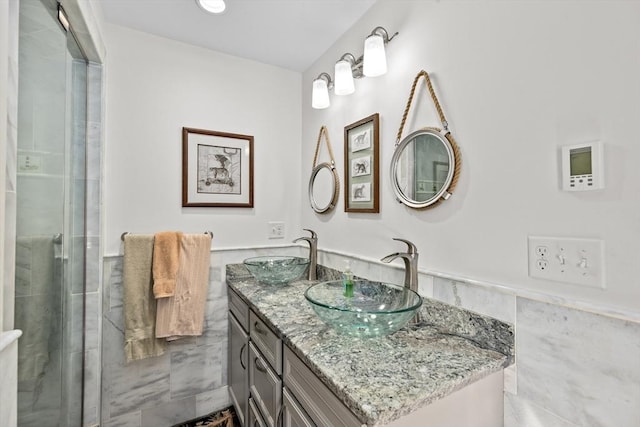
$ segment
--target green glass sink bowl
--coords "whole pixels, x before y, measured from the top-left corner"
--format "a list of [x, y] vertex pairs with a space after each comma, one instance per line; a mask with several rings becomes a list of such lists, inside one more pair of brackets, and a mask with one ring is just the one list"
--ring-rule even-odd
[[249, 271], [259, 282], [270, 285], [286, 284], [301, 276], [304, 272], [309, 264], [309, 259], [291, 256], [264, 256], [262, 257], [256, 257], [245, 259], [243, 263]]
[[391, 334], [406, 325], [413, 317], [422, 305], [422, 299], [419, 294], [402, 286], [366, 280], [353, 280], [353, 296], [345, 296], [345, 290], [342, 281], [331, 281], [323, 282], [310, 286], [305, 293], [305, 297], [321, 320], [326, 323], [340, 333], [360, 337], [373, 337]]

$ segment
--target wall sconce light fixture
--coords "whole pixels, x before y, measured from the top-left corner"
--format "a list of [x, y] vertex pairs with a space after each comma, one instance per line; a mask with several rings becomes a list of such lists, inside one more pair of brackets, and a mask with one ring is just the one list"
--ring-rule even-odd
[[387, 31], [382, 27], [378, 26], [372, 32], [365, 40], [364, 45], [363, 74], [368, 77], [374, 77], [382, 75], [387, 72], [387, 66], [385, 49], [385, 45], [399, 33], [395, 32], [390, 38]]
[[[383, 27], [377, 26], [365, 40], [363, 56], [357, 57], [350, 53], [344, 53], [336, 63], [334, 68], [335, 78], [335, 95], [348, 95], [355, 92], [354, 79], [365, 77], [373, 77], [386, 74], [387, 68], [385, 45], [399, 33], [397, 32], [390, 37], [387, 31]], [[331, 77], [328, 73], [323, 72], [313, 81], [312, 104], [313, 109], [323, 109], [329, 107], [330, 103], [328, 90], [334, 87]]]
[[353, 68], [357, 60], [351, 53], [346, 53], [335, 63], [335, 95], [347, 95], [355, 92]]
[[322, 72], [313, 82], [312, 97], [312, 108], [317, 109], [324, 109], [330, 107], [330, 102], [328, 90], [333, 87], [333, 83], [330, 75], [326, 72]]

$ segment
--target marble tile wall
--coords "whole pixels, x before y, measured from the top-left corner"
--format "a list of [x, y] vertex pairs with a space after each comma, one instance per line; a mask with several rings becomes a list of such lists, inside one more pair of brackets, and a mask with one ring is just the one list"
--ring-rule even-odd
[[203, 336], [187, 338], [170, 343], [164, 355], [127, 364], [124, 359], [123, 347], [124, 339], [122, 289], [122, 256], [106, 257], [103, 262], [102, 335], [102, 414], [101, 427], [143, 427], [168, 426], [204, 415], [229, 406], [230, 402], [227, 386], [227, 298], [224, 265], [231, 263], [237, 263], [249, 257], [276, 253], [281, 254], [301, 255], [307, 253], [302, 247], [265, 248], [212, 251], [209, 288], [205, 316]]
[[[6, 103], [6, 117], [0, 117], [7, 125], [2, 127], [7, 143], [2, 145], [1, 166], [3, 177], [0, 191], [1, 215], [0, 234], [4, 246], [0, 252], [2, 258], [2, 286], [0, 300], [2, 307], [0, 324], [5, 330], [14, 327], [14, 291], [18, 292], [18, 298], [39, 298], [31, 290], [15, 289], [16, 272], [19, 276], [25, 272], [15, 271], [16, 263], [22, 264], [15, 256], [16, 238], [16, 214], [19, 203], [17, 195], [18, 125], [19, 121], [32, 114], [18, 114], [18, 109], [26, 106], [18, 103], [18, 80], [20, 4], [29, 7], [39, 2], [23, 1], [4, 2], [0, 11], [4, 23], [1, 27], [2, 55], [7, 57], [6, 80], [0, 82], [2, 87], [0, 103]], [[90, 310], [99, 307], [101, 274], [100, 227], [101, 202], [100, 198], [102, 137], [101, 133], [102, 111], [102, 70], [100, 64], [92, 64], [89, 68], [87, 89], [89, 90], [87, 139], [89, 143], [87, 150], [88, 166], [87, 221], [88, 237], [86, 250], [87, 289], [94, 293], [88, 297]], [[78, 342], [75, 338], [70, 351], [65, 354], [57, 343], [49, 356], [49, 368], [39, 390], [22, 391], [20, 403], [23, 407], [21, 425], [42, 425], [43, 420], [59, 420], [61, 415], [61, 396], [69, 393], [60, 388], [62, 383], [71, 389], [77, 389], [80, 379], [79, 362], [83, 356], [77, 346]], [[99, 404], [100, 354], [99, 347], [95, 346], [88, 349], [84, 356], [87, 369], [85, 373], [86, 391], [85, 425], [95, 424], [99, 418]], [[20, 134], [31, 142], [19, 149], [48, 152], [50, 147], [33, 144], [37, 141], [52, 141], [50, 128], [39, 135], [32, 132], [33, 128], [28, 128]], [[28, 234], [51, 234], [44, 223], [39, 223], [37, 219], [45, 217], [44, 210], [33, 210], [28, 205], [25, 213], [34, 217]], [[55, 21], [48, 17], [43, 21], [32, 12], [23, 23], [26, 30], [41, 31], [43, 26], [51, 24], [60, 32]], [[95, 319], [89, 318], [89, 342], [99, 343], [99, 312], [94, 310]], [[63, 155], [49, 152], [45, 168], [58, 167], [63, 161]], [[64, 297], [77, 307], [82, 289], [78, 280], [71, 293]], [[66, 417], [75, 420], [67, 425], [77, 425], [79, 405], [76, 398]], [[15, 425], [17, 416], [15, 412], [8, 418], [3, 403], [0, 415], [4, 425]], [[60, 314], [56, 311], [52, 333], [62, 336]], [[38, 81], [47, 86], [52, 74], [49, 68]], [[69, 378], [62, 378], [62, 368], [65, 364], [73, 372]], [[23, 176], [22, 186], [28, 191], [33, 180]], [[8, 397], [3, 389], [3, 402], [14, 401], [15, 389]], [[45, 61], [46, 54], [36, 55], [41, 62]], [[83, 242], [79, 242], [77, 250], [82, 250]], [[64, 326], [76, 325], [79, 319]], [[84, 125], [78, 135], [84, 136]], [[37, 184], [35, 190], [43, 190]], [[33, 62], [25, 67], [37, 65]], [[14, 402], [11, 412], [16, 410]], [[84, 86], [84, 80], [77, 83]], [[64, 131], [54, 133], [64, 135]], [[20, 88], [28, 91], [32, 88]]]
[[13, 427], [17, 425], [17, 409], [15, 395], [15, 390], [17, 387], [17, 372], [16, 368], [18, 355], [18, 345], [17, 340], [22, 333], [14, 329], [9, 331], [0, 331], [0, 384], [2, 384], [2, 399], [0, 399], [0, 415], [3, 425], [9, 427]]
[[17, 243], [16, 258], [16, 269], [15, 326], [24, 332], [19, 341], [19, 364], [32, 367], [36, 360], [42, 360], [37, 369], [19, 371], [18, 381], [18, 421], [21, 426], [37, 425], [44, 415], [49, 419], [59, 419], [62, 415], [60, 385], [63, 380], [61, 365], [63, 359], [62, 336], [63, 309], [62, 304], [62, 261], [60, 245], [41, 238], [19, 238]]
[[[0, 276], [0, 341], [3, 341], [14, 327], [15, 268], [16, 216], [17, 197], [16, 192], [17, 128], [18, 68], [18, 36], [19, 18], [18, 1], [0, 3], [0, 15], [2, 23], [0, 27], [0, 54], [3, 58], [0, 62], [4, 68], [0, 75], [0, 111], [1, 129], [0, 144], [0, 214], [0, 253]], [[0, 402], [0, 420], [8, 427], [17, 426], [17, 342], [13, 340], [17, 338], [14, 334], [11, 343], [0, 344], [0, 381], [2, 385], [2, 402]]]
[[0, 117], [0, 120], [6, 120], [6, 144], [2, 147], [3, 153], [0, 173], [4, 174], [4, 187], [0, 189], [1, 198], [0, 203], [4, 203], [1, 228], [2, 228], [3, 259], [2, 284], [2, 317], [1, 324], [4, 330], [12, 329], [14, 322], [14, 287], [15, 265], [16, 217], [17, 199], [16, 194], [17, 166], [17, 139], [18, 111], [17, 103], [18, 95], [18, 38], [19, 16], [18, 2], [3, 2], [2, 11], [5, 15], [7, 25], [2, 27], [2, 37], [6, 42], [6, 52], [0, 52], [7, 55], [7, 68], [6, 81], [0, 81], [0, 84], [6, 88], [5, 97], [0, 99], [6, 106], [6, 117]]
[[574, 425], [614, 426], [629, 426], [640, 425], [640, 323], [636, 323], [522, 298], [517, 298], [518, 350], [518, 397], [528, 402], [533, 402]]
[[[84, 117], [78, 117], [79, 129], [92, 128], [90, 132], [78, 131], [74, 133], [74, 145], [78, 162], [72, 169], [80, 190], [73, 201], [78, 207], [79, 216], [72, 218], [69, 243], [63, 266], [60, 245], [56, 246], [56, 271], [53, 283], [63, 283], [62, 274], [70, 281], [63, 292], [45, 300], [57, 304], [33, 303], [34, 298], [41, 298], [40, 293], [31, 284], [44, 282], [32, 276], [38, 272], [34, 265], [34, 248], [19, 240], [17, 245], [16, 274], [16, 307], [52, 307], [50, 323], [49, 344], [50, 359], [39, 387], [33, 390], [23, 386], [19, 392], [19, 423], [24, 426], [39, 425], [43, 418], [60, 420], [64, 425], [77, 425], [80, 418], [81, 400], [82, 364], [84, 360], [84, 426], [95, 425], [100, 419], [100, 394], [101, 278], [101, 261], [100, 238], [101, 218], [100, 171], [102, 167], [101, 133], [102, 89], [102, 68], [96, 64], [92, 64], [84, 71], [82, 63], [75, 63], [78, 78], [73, 82], [87, 89], [87, 120], [91, 118], [91, 123], [86, 125]], [[83, 332], [85, 337], [85, 351], [83, 356], [82, 349]], [[20, 310], [16, 315], [21, 322], [24, 316]], [[79, 181], [86, 181], [87, 190], [85, 194], [84, 183]], [[83, 235], [86, 221], [87, 236]], [[83, 304], [85, 317], [83, 327]]]
[[[42, 276], [42, 271], [38, 272], [30, 254], [32, 250], [23, 243], [18, 245], [17, 280], [19, 293], [16, 297], [16, 325], [25, 331], [19, 344], [34, 345], [33, 338], [46, 343], [43, 348], [49, 356], [43, 368], [43, 375], [34, 386], [32, 381], [20, 383], [18, 395], [20, 426], [39, 425], [43, 418], [67, 420], [65, 424], [77, 426], [81, 407], [78, 403], [81, 398], [82, 364], [83, 304], [87, 307], [84, 327], [85, 339], [85, 425], [94, 425], [98, 418], [99, 381], [100, 327], [100, 294], [96, 292], [63, 294], [60, 286], [48, 287], [49, 291], [43, 293], [32, 283], [61, 284], [63, 271], [59, 255], [55, 258], [56, 264], [50, 278], [32, 281], [32, 276]], [[63, 314], [63, 298], [66, 309]], [[65, 389], [66, 393], [61, 393], [61, 386]]]

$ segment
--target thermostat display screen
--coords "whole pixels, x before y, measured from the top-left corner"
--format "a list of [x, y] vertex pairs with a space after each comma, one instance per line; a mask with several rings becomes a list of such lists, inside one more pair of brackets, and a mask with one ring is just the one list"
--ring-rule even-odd
[[592, 174], [592, 153], [590, 147], [570, 150], [570, 176], [584, 175], [588, 175]]
[[561, 147], [561, 156], [562, 170], [561, 183], [563, 191], [575, 191], [596, 190], [604, 188], [603, 144], [599, 141], [580, 143], [579, 144], [567, 145]]

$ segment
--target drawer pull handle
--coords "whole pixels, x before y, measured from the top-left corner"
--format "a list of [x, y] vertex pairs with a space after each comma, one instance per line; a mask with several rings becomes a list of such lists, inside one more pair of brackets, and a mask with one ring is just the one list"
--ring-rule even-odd
[[266, 373], [267, 371], [261, 360], [257, 357], [254, 360], [255, 365], [257, 370], [261, 372]]
[[246, 365], [244, 364], [244, 360], [243, 355], [244, 351], [247, 346], [247, 345], [245, 342], [241, 347], [239, 359], [240, 357], [240, 363], [244, 371], [245, 369], [246, 371]]
[[281, 405], [276, 418], [276, 426], [280, 426], [284, 424], [284, 418], [281, 425], [281, 421], [280, 421], [284, 414], [285, 406], [283, 405]]
[[259, 323], [257, 322], [258, 321], [254, 322], [254, 328], [256, 332], [262, 335], [266, 335], [266, 331], [261, 328], [260, 327]]

